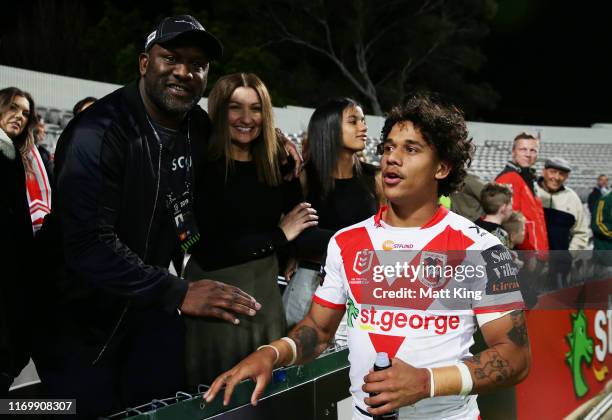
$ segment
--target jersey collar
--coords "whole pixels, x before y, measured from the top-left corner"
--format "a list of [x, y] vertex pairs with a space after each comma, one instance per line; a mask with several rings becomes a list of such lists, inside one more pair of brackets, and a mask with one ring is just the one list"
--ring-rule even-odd
[[[432, 227], [441, 221], [449, 212], [447, 208], [441, 205], [438, 205], [438, 208], [430, 220], [420, 227], [420, 229], [424, 229]], [[378, 211], [374, 217], [374, 223], [377, 228], [383, 227], [382, 220], [384, 213], [388, 210], [388, 206], [385, 205], [380, 207]]]

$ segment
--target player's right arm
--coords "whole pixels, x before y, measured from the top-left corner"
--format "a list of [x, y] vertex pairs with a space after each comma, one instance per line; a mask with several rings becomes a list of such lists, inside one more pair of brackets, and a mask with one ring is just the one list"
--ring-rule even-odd
[[228, 405], [235, 386], [242, 381], [249, 378], [257, 383], [251, 398], [251, 403], [255, 406], [271, 379], [272, 371], [275, 367], [289, 365], [295, 357], [294, 364], [304, 364], [320, 355], [328, 346], [333, 337], [345, 311], [329, 308], [313, 302], [309, 312], [304, 319], [297, 324], [290, 332], [288, 336], [296, 343], [296, 354], [294, 355], [292, 346], [285, 340], [277, 340], [264, 347], [252, 353], [231, 369], [223, 373], [216, 378], [207, 392], [204, 396], [207, 402], [211, 402], [224, 385], [225, 387], [223, 404]]
[[[295, 364], [302, 364], [314, 359], [326, 349], [335, 333], [344, 313], [347, 296], [343, 281], [342, 255], [336, 242], [333, 238], [328, 245], [324, 282], [316, 292], [308, 314], [289, 332], [288, 339], [277, 340], [260, 348], [239, 363], [233, 368], [217, 377], [204, 397], [209, 403], [225, 384], [224, 405], [228, 404], [231, 396], [236, 385], [245, 379], [251, 378], [257, 383], [250, 402], [255, 406], [270, 380], [274, 367]], [[295, 342], [295, 351], [291, 345]]]

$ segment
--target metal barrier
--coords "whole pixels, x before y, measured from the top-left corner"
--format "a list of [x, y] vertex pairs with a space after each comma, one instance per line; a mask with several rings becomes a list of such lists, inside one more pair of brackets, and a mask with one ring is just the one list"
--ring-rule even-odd
[[106, 419], [158, 420], [173, 419], [189, 420], [202, 419], [244, 420], [255, 419], [293, 419], [298, 420], [333, 419], [337, 418], [337, 402], [349, 397], [349, 375], [348, 349], [342, 348], [324, 354], [307, 365], [278, 369], [274, 371], [272, 381], [256, 408], [250, 405], [250, 399], [255, 384], [251, 381], [244, 381], [236, 387], [230, 403], [226, 408], [222, 404], [222, 393], [208, 405], [201, 397], [208, 387], [201, 385], [196, 394], [179, 392], [173, 397], [153, 401], [138, 407], [128, 408], [122, 412], [106, 417]]

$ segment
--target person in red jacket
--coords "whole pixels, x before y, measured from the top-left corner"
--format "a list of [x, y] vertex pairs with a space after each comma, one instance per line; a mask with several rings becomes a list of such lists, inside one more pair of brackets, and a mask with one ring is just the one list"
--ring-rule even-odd
[[[539, 139], [528, 133], [521, 133], [515, 137], [512, 150], [512, 159], [497, 177], [496, 182], [510, 187], [513, 192], [512, 202], [514, 211], [520, 211], [526, 219], [525, 228], [525, 237], [522, 243], [517, 245], [517, 249], [527, 251], [547, 251], [549, 247], [544, 214], [542, 203], [540, 198], [535, 195], [534, 188], [536, 178], [534, 166], [536, 161], [539, 148]], [[540, 252], [538, 256], [546, 255]]]

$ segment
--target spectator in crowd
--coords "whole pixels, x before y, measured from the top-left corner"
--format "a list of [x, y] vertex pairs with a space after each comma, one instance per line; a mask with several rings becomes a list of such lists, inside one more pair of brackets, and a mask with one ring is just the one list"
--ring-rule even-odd
[[[351, 390], [353, 398], [352, 419], [367, 419], [399, 409], [399, 418], [477, 418], [479, 414], [475, 394], [513, 385], [527, 377], [530, 357], [528, 336], [515, 276], [491, 269], [482, 286], [482, 300], [469, 305], [473, 309], [451, 321], [456, 327], [435, 333], [423, 320], [433, 316], [430, 309], [442, 303], [406, 298], [387, 300], [375, 311], [371, 307], [372, 292], [363, 285], [372, 281], [372, 266], [381, 267], [376, 260], [369, 264], [363, 254], [375, 250], [374, 259], [381, 258], [385, 241], [414, 245], [415, 252], [437, 241], [442, 244], [455, 243], [455, 247], [466, 246], [472, 253], [481, 251], [488, 264], [495, 264], [489, 252], [508, 254], [506, 250], [493, 235], [477, 233], [470, 221], [438, 205], [438, 195], [451, 193], [462, 180], [471, 149], [461, 111], [425, 98], [413, 98], [405, 106], [394, 108], [386, 119], [381, 136], [383, 191], [389, 203], [368, 219], [338, 232], [329, 243], [323, 284], [318, 288], [308, 315], [285, 337], [260, 348], [233, 368], [218, 377], [203, 397], [210, 403], [225, 385], [224, 404], [228, 403], [237, 383], [249, 377], [257, 382], [250, 401], [255, 405], [271, 378], [273, 367], [307, 363], [326, 349], [345, 311], [350, 309], [349, 350]], [[490, 347], [470, 358], [469, 351], [477, 321]], [[393, 359], [390, 367], [381, 371], [371, 371], [378, 352], [388, 352]], [[395, 315], [397, 320], [417, 320], [422, 328], [412, 328], [392, 322]], [[378, 283], [383, 290], [400, 290], [383, 281]], [[382, 326], [390, 316], [389, 329]], [[443, 316], [434, 317], [441, 322], [448, 319]], [[500, 307], [509, 312], [498, 312]]]
[[589, 210], [592, 216], [593, 212], [594, 214], [595, 207], [599, 199], [610, 191], [608, 187], [608, 176], [604, 174], [600, 174], [597, 181], [597, 186], [593, 188], [592, 192], [589, 195], [587, 201]]
[[482, 205], [484, 216], [475, 219], [474, 223], [478, 226], [483, 228], [497, 237], [504, 246], [510, 249], [513, 248], [509, 235], [501, 225], [512, 216], [512, 191], [506, 186], [492, 182], [486, 184], [481, 191], [479, 201]]
[[572, 262], [572, 255], [568, 250], [585, 250], [588, 243], [588, 224], [580, 198], [572, 189], [564, 185], [571, 171], [571, 166], [564, 158], [554, 157], [545, 161], [544, 170], [536, 185], [536, 193], [543, 203], [549, 245], [550, 249], [556, 251], [550, 254], [549, 265], [549, 288], [560, 288], [568, 285], [570, 280], [568, 276], [571, 270]]
[[599, 265], [603, 266], [608, 276], [612, 269], [612, 192], [609, 192], [597, 201], [591, 220], [591, 228], [593, 232], [595, 256], [595, 258]]
[[26, 182], [27, 167], [31, 165], [27, 150], [34, 144], [35, 106], [31, 96], [17, 88], [11, 87], [0, 90], [0, 181], [2, 186], [0, 196], [0, 249], [2, 249], [2, 274], [0, 282], [0, 398], [6, 398], [8, 390], [14, 379], [27, 364], [31, 354], [32, 318], [37, 303], [33, 298], [32, 288], [35, 280], [31, 269], [33, 265], [32, 257], [34, 250], [34, 233], [29, 209]]
[[524, 242], [526, 220], [522, 213], [515, 211], [513, 211], [509, 218], [502, 223], [502, 228], [508, 233], [510, 241], [511, 249], [518, 249], [517, 246]]
[[82, 99], [75, 104], [73, 108], [73, 115], [75, 116], [90, 106], [96, 101], [99, 99], [90, 96], [83, 99]]
[[[280, 159], [281, 148], [274, 127], [272, 102], [266, 86], [255, 74], [237, 73], [220, 78], [212, 89], [208, 98], [208, 106], [212, 123], [212, 134], [209, 146], [209, 161], [202, 169], [196, 191], [196, 220], [203, 239], [190, 249], [192, 255], [185, 269], [185, 278], [190, 281], [209, 278], [233, 285], [252, 295], [263, 306], [254, 317], [242, 317], [235, 326], [212, 319], [187, 319], [187, 373], [189, 385], [195, 387], [201, 383], [209, 383], [222, 371], [228, 369], [259, 346], [286, 334], [286, 323], [277, 279], [279, 271], [276, 252], [298, 236], [306, 228], [317, 224], [316, 211], [307, 203], [301, 203], [302, 195], [298, 177], [289, 182], [283, 181], [283, 172], [291, 172], [291, 168], [281, 168]], [[210, 337], [224, 337], [222, 343]]]
[[546, 259], [546, 253], [542, 251], [547, 251], [549, 247], [543, 208], [540, 198], [535, 193], [535, 183], [536, 179], [534, 166], [536, 162], [539, 148], [539, 139], [529, 133], [521, 133], [515, 137], [512, 149], [512, 158], [501, 173], [496, 178], [497, 183], [509, 185], [513, 193], [513, 210], [521, 212], [526, 220], [524, 241], [516, 247], [521, 250], [527, 250], [540, 251], [537, 255], [543, 260]]
[[51, 154], [47, 149], [44, 143], [46, 136], [46, 126], [43, 117], [37, 114], [37, 123], [34, 131], [35, 143], [38, 151], [42, 159], [49, 181], [50, 185], [54, 185], [53, 178], [53, 162]]
[[221, 58], [222, 44], [190, 15], [165, 17], [146, 40], [144, 52], [139, 55], [139, 79], [97, 101], [95, 106], [68, 125], [60, 137], [56, 152], [56, 195], [52, 217], [45, 221], [45, 231], [58, 231], [64, 275], [56, 282], [56, 294], [48, 297], [45, 317], [40, 319], [39, 348], [35, 361], [39, 375], [46, 385], [48, 398], [77, 398], [77, 417], [90, 419], [174, 393], [184, 386], [184, 326], [180, 315], [217, 318], [235, 325], [238, 315], [254, 316], [261, 307], [253, 297], [233, 286], [206, 279], [188, 283], [167, 270], [173, 256], [181, 254], [181, 247], [191, 243], [198, 234], [193, 221], [192, 177], [200, 167], [210, 131], [209, 117], [197, 104], [205, 90], [210, 60]]
[[458, 190], [450, 195], [451, 205], [451, 210], [456, 213], [470, 220], [475, 220], [483, 215], [483, 208], [480, 201], [481, 196], [481, 192], [486, 183], [476, 175], [468, 172], [465, 178], [464, 183]]
[[[314, 110], [308, 125], [309, 152], [306, 159], [305, 171], [301, 173], [301, 183], [306, 199], [317, 210], [319, 218], [319, 226], [307, 230], [296, 240], [297, 252], [301, 257], [296, 266], [295, 260], [290, 260], [285, 277], [290, 280], [283, 296], [283, 301], [289, 326], [293, 326], [307, 314], [314, 293], [320, 282], [320, 268], [324, 261], [327, 245], [334, 233], [343, 228], [365, 219], [375, 213], [378, 207], [376, 176], [380, 173], [375, 166], [360, 161], [357, 153], [365, 149], [367, 137], [367, 126], [361, 105], [351, 98], [333, 98]], [[346, 338], [345, 323], [339, 329], [337, 339], [343, 342]]]
[[545, 161], [544, 170], [536, 185], [536, 193], [541, 199], [544, 210], [550, 250], [585, 250], [588, 243], [588, 224], [580, 198], [572, 189], [564, 185], [571, 171], [571, 166], [564, 158], [554, 157]]

